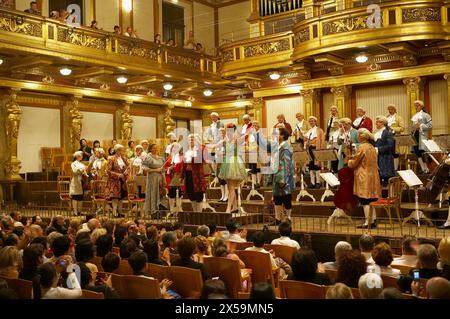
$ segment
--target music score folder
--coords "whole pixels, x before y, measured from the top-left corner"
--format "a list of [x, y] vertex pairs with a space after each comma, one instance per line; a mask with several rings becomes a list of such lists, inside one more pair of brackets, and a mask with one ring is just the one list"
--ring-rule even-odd
[[416, 187], [421, 186], [424, 184], [412, 170], [404, 170], [402, 171], [398, 171], [398, 173], [403, 180], [408, 186], [409, 187]]

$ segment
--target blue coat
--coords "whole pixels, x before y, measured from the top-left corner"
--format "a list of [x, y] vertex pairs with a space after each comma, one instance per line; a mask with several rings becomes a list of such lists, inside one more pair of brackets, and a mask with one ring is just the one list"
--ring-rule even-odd
[[375, 146], [378, 150], [378, 162], [379, 172], [380, 178], [384, 179], [388, 179], [396, 175], [394, 163], [394, 151], [395, 153], [394, 144], [394, 138], [392, 134], [389, 130], [385, 129], [382, 134], [380, 138], [375, 142]]
[[[271, 168], [275, 171], [273, 179], [273, 196], [280, 196], [292, 194], [295, 189], [294, 176], [293, 149], [288, 142], [283, 142], [279, 147], [279, 151], [275, 159], [275, 167], [278, 163], [278, 167]], [[280, 184], [285, 184], [285, 188], [280, 188]]]

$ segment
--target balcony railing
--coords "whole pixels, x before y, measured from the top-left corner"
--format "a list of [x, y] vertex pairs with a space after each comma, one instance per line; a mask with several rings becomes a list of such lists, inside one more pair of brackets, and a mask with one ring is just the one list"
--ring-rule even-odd
[[54, 52], [81, 57], [87, 59], [91, 58], [96, 62], [107, 62], [136, 65], [138, 67], [174, 68], [178, 71], [191, 73], [196, 72], [211, 74], [217, 73], [217, 62], [219, 58], [182, 49], [159, 45], [149, 41], [117, 35], [108, 32], [83, 27], [77, 28], [54, 20], [17, 11], [0, 9], [0, 36], [1, 42], [17, 50], [26, 49], [32, 46], [31, 50], [40, 49], [39, 53], [45, 54], [45, 49], [49, 53]]

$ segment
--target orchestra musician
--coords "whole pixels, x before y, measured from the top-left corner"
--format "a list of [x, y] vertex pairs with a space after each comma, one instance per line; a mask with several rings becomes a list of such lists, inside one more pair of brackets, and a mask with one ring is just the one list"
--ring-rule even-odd
[[163, 171], [164, 161], [162, 157], [158, 153], [158, 148], [157, 144], [151, 144], [149, 147], [149, 152], [145, 158], [142, 163], [143, 170], [147, 175], [146, 192], [145, 199], [144, 210], [147, 215], [154, 213], [159, 210], [159, 205], [161, 201], [160, 194], [161, 187], [165, 187], [165, 177]]
[[144, 174], [144, 170], [142, 164], [145, 158], [143, 154], [143, 148], [140, 144], [135, 147], [135, 158], [132, 160], [131, 165], [131, 178], [135, 181], [137, 188], [139, 196], [139, 197], [143, 197], [143, 190], [145, 189], [146, 181], [146, 177]]
[[426, 113], [423, 101], [418, 100], [414, 102], [416, 113], [411, 119], [411, 131], [418, 145], [413, 147], [414, 153], [417, 155], [419, 164], [421, 168], [424, 173], [428, 173], [429, 171], [426, 165], [423, 160], [423, 155], [425, 151], [425, 147], [422, 141], [430, 138], [429, 133], [432, 128], [432, 120], [430, 114]]
[[367, 116], [365, 110], [361, 107], [357, 107], [356, 109], [356, 113], [357, 117], [354, 121], [353, 123], [353, 127], [357, 130], [361, 128], [367, 128], [371, 133], [373, 129], [373, 123], [371, 119]]
[[249, 145], [248, 144], [250, 138], [250, 142], [253, 142], [253, 138], [254, 138], [252, 134], [250, 134], [253, 130], [253, 125], [251, 119], [251, 117], [247, 114], [246, 113], [243, 117], [243, 121], [244, 123], [239, 133], [240, 133], [240, 136], [245, 136], [245, 145]]
[[166, 145], [165, 150], [163, 156], [164, 162], [167, 158], [171, 153], [172, 145], [177, 142], [178, 139], [177, 139], [176, 135], [172, 132], [171, 132], [167, 134], [167, 138], [169, 139], [169, 143]]
[[385, 186], [387, 185], [389, 178], [394, 177], [396, 173], [394, 165], [394, 143], [395, 145], [393, 134], [386, 128], [388, 121], [386, 117], [382, 116], [378, 116], [376, 119], [376, 126], [377, 130], [374, 134], [375, 148], [377, 152], [378, 156], [378, 161], [379, 173], [382, 184]]
[[274, 126], [273, 128], [278, 128], [279, 123], [280, 124], [283, 124], [285, 128], [286, 128], [289, 133], [289, 135], [292, 135], [292, 128], [290, 124], [286, 121], [285, 116], [284, 114], [280, 114], [278, 115], [277, 116], [277, 122]]
[[359, 199], [360, 204], [363, 206], [364, 214], [366, 219], [364, 223], [356, 228], [376, 228], [376, 213], [374, 208], [370, 221], [369, 222], [370, 208], [370, 203], [375, 201], [381, 197], [381, 187], [378, 169], [378, 157], [375, 148], [371, 143], [373, 136], [368, 129], [363, 128], [358, 130], [359, 147], [355, 155], [351, 156], [348, 161], [348, 167], [354, 170], [354, 183], [353, 192]]
[[[339, 129], [340, 127], [339, 120], [337, 119], [333, 121], [332, 126], [332, 130], [330, 130], [330, 131], [327, 148], [333, 150], [338, 154], [340, 146], [338, 144], [340, 132]], [[332, 161], [331, 160], [329, 165], [331, 172], [336, 173], [338, 172], [339, 161], [339, 156], [337, 156], [338, 158], [337, 160]]]
[[[214, 145], [215, 153], [215, 161], [217, 164], [217, 172], [219, 172], [222, 164], [224, 160], [225, 149], [226, 133], [226, 129], [222, 127], [222, 128], [219, 129], [220, 138], [218, 143]], [[218, 177], [221, 191], [221, 198], [217, 201], [222, 202], [227, 202], [228, 200], [228, 188], [225, 180]]]
[[[403, 118], [397, 113], [397, 109], [394, 104], [390, 104], [387, 106], [388, 114], [387, 118], [388, 122], [387, 126], [394, 136], [404, 134], [405, 127]], [[399, 163], [398, 156], [406, 156], [409, 152], [409, 147], [401, 146], [396, 144], [395, 149], [394, 162], [394, 166], [397, 170]]]
[[318, 150], [325, 149], [325, 136], [323, 130], [317, 126], [317, 118], [311, 115], [308, 120], [310, 128], [305, 135], [305, 141], [304, 148], [308, 150], [311, 158], [309, 165], [309, 170], [311, 182], [311, 188], [320, 188], [320, 180], [321, 164], [315, 160], [313, 150]]
[[171, 215], [175, 212], [177, 189], [179, 193], [179, 197], [181, 197], [181, 176], [184, 162], [182, 148], [179, 143], [176, 142], [172, 144], [169, 156], [166, 159], [164, 165], [165, 176], [166, 182], [166, 186], [168, 190], [169, 204], [169, 208]]
[[[216, 112], [212, 112], [210, 115], [211, 123], [206, 132], [206, 140], [207, 140], [209, 144], [218, 144], [221, 138], [221, 135], [219, 131], [222, 128], [224, 128], [224, 124], [220, 121], [219, 114]], [[215, 161], [215, 155], [216, 151], [215, 148], [211, 148], [211, 158], [212, 158], [214, 162], [212, 166], [214, 171], [214, 174], [217, 175], [217, 164]]]
[[126, 182], [129, 172], [129, 166], [128, 161], [125, 155], [125, 149], [123, 145], [119, 144], [115, 144], [114, 149], [114, 154], [108, 158], [107, 167], [108, 178], [105, 191], [106, 195], [106, 199], [112, 201], [112, 210], [113, 216], [118, 217], [117, 211], [118, 207], [121, 212], [122, 207], [122, 201], [126, 196]]
[[[83, 201], [83, 176], [87, 176], [86, 170], [86, 166], [82, 163], [83, 155], [83, 151], [78, 151], [73, 154], [74, 160], [71, 165], [72, 177], [70, 182], [69, 195], [72, 201], [73, 211], [74, 215], [78, 216], [79, 213], [78, 208], [78, 203]], [[81, 202], [80, 209], [82, 206]]]
[[100, 180], [107, 176], [107, 161], [105, 158], [105, 152], [103, 148], [97, 148], [95, 149], [94, 150], [94, 159], [89, 165], [87, 170], [90, 175], [96, 180]]
[[357, 130], [352, 127], [352, 121], [348, 118], [343, 118], [339, 120], [340, 126], [339, 132], [338, 145], [340, 145], [339, 156], [339, 161], [338, 168], [339, 170], [344, 167], [348, 159], [348, 158], [359, 143], [358, 140], [358, 134]]
[[327, 141], [330, 139], [330, 135], [335, 131], [337, 130], [334, 126], [333, 128], [333, 123], [334, 121], [338, 121], [339, 119], [338, 109], [337, 106], [334, 105], [330, 107], [330, 116], [328, 120], [327, 121], [326, 131], [326, 135], [325, 137]]
[[293, 134], [295, 137], [296, 142], [300, 144], [303, 149], [304, 141], [304, 135], [308, 130], [308, 126], [307, 121], [305, 121], [303, 113], [296, 113], [296, 117], [297, 121]]

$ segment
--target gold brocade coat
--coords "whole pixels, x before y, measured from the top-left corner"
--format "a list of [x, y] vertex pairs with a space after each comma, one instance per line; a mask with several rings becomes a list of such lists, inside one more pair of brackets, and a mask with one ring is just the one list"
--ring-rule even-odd
[[[396, 114], [394, 123], [389, 127], [392, 132], [394, 136], [398, 136], [402, 134], [405, 134], [405, 126], [403, 118], [400, 115]], [[407, 146], [400, 146], [396, 143], [395, 150], [396, 154], [402, 155], [406, 155], [410, 153], [410, 148]]]
[[377, 199], [381, 197], [381, 186], [378, 168], [378, 156], [373, 145], [367, 142], [360, 144], [357, 153], [348, 162], [348, 166], [354, 170], [354, 194], [360, 198], [368, 199], [373, 198]]

